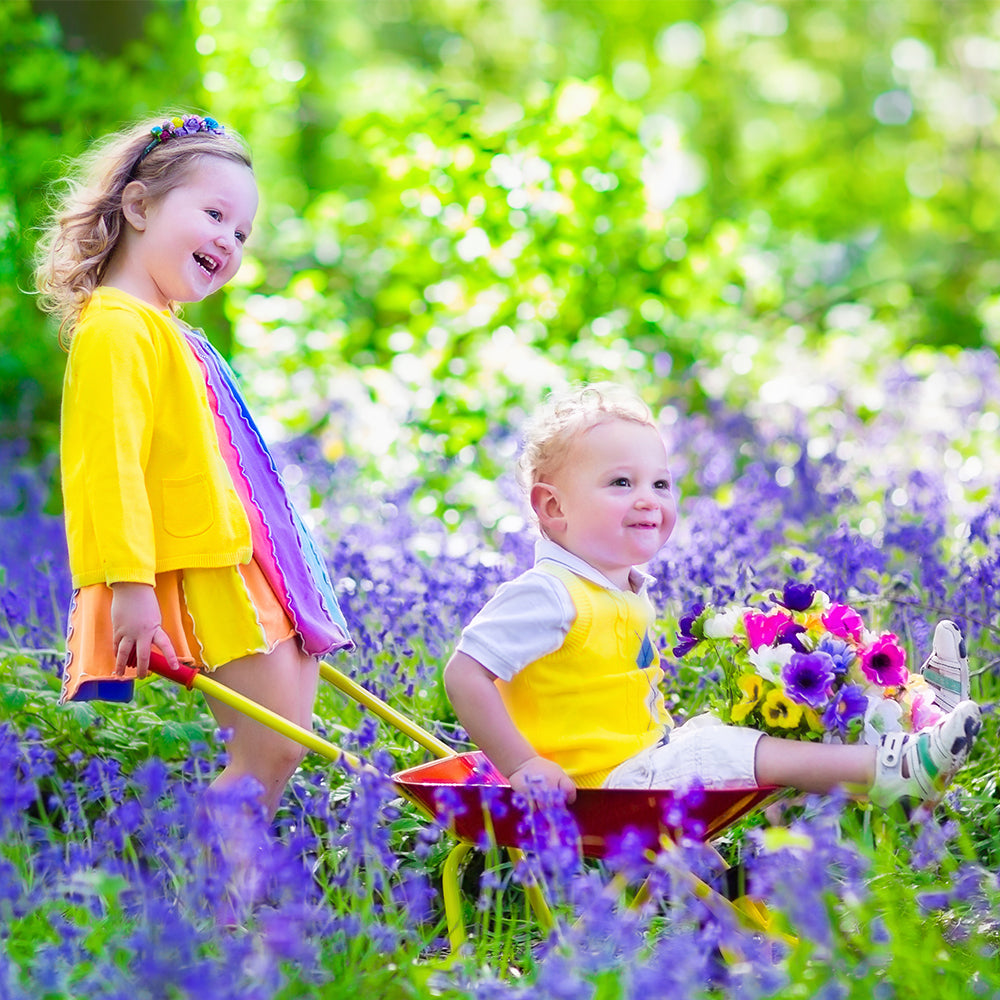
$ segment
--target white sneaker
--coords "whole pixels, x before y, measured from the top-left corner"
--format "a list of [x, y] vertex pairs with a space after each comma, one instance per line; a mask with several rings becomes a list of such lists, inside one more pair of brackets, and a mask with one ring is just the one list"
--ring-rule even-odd
[[981, 725], [980, 709], [974, 702], [964, 701], [932, 727], [917, 734], [895, 732], [883, 735], [876, 749], [876, 775], [868, 796], [872, 802], [884, 809], [899, 798], [910, 797], [923, 802], [936, 803], [964, 763]]
[[941, 620], [935, 628], [932, 651], [918, 672], [923, 675], [935, 693], [935, 703], [946, 712], [954, 710], [959, 703], [968, 700], [970, 695], [969, 667], [965, 640], [957, 625], [949, 620]]

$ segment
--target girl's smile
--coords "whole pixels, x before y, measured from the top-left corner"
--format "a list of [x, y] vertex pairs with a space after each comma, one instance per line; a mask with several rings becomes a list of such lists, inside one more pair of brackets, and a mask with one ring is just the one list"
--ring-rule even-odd
[[259, 201], [253, 173], [247, 166], [221, 157], [205, 155], [190, 172], [187, 179], [154, 202], [147, 197], [142, 183], [130, 184], [123, 197], [123, 209], [128, 225], [104, 282], [116, 286], [163, 310], [173, 302], [198, 302], [224, 285], [236, 274], [242, 262], [244, 244], [249, 235]]

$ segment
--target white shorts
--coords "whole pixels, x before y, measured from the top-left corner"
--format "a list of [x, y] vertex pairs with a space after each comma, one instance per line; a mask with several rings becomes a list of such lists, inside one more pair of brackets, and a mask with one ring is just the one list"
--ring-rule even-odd
[[666, 740], [643, 751], [619, 765], [603, 782], [604, 788], [651, 788], [662, 789], [685, 788], [697, 783], [705, 787], [726, 783], [756, 786], [755, 757], [757, 743], [764, 734], [756, 729], [726, 725], [713, 715], [705, 714], [695, 717], [668, 732]]

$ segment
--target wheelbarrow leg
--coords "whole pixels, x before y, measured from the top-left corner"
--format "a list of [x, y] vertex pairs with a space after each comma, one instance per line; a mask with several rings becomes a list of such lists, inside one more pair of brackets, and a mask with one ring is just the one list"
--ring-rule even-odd
[[[797, 939], [778, 930], [764, 902], [745, 895], [733, 900], [728, 899], [705, 881], [683, 866], [675, 874], [693, 896], [703, 902], [709, 910], [716, 910], [730, 913], [743, 926], [754, 932], [779, 939], [792, 946], [797, 943]], [[646, 878], [642, 883], [629, 905], [637, 909], [651, 900], [650, 879]], [[618, 895], [626, 891], [629, 882], [622, 874], [615, 874], [606, 890], [613, 895]], [[742, 960], [742, 956], [729, 947], [723, 946], [721, 950], [725, 960], [731, 964]], [[661, 851], [676, 851], [676, 844], [664, 834], [661, 838]], [[650, 853], [650, 862], [654, 860]]]
[[[524, 891], [537, 921], [542, 930], [546, 932], [550, 931], [554, 925], [554, 920], [551, 910], [537, 881], [529, 872], [529, 877], [523, 884]], [[515, 848], [509, 848], [508, 853], [514, 865], [524, 867], [526, 863], [524, 852]]]
[[462, 909], [459, 868], [473, 847], [471, 843], [461, 840], [448, 854], [442, 872], [442, 888], [444, 899], [448, 936], [452, 952], [457, 953], [466, 942], [467, 938]]
[[[473, 844], [467, 841], [460, 841], [448, 854], [442, 870], [442, 891], [444, 900], [448, 938], [452, 952], [456, 954], [467, 941], [466, 927], [462, 913], [462, 903], [459, 868], [473, 848]], [[523, 887], [530, 906], [541, 929], [548, 932], [554, 925], [554, 920], [549, 906], [540, 887], [532, 876], [524, 882]], [[520, 849], [509, 848], [508, 853], [514, 866], [525, 866], [525, 855]]]

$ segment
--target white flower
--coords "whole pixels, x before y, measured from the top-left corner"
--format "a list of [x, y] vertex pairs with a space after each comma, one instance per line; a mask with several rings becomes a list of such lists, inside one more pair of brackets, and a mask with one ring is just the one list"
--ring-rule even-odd
[[705, 637], [715, 639], [730, 638], [734, 636], [736, 627], [741, 618], [743, 609], [734, 607], [715, 614], [705, 620], [703, 627]]
[[783, 643], [775, 647], [762, 646], [756, 650], [749, 651], [748, 656], [757, 673], [761, 678], [776, 683], [779, 679], [781, 669], [789, 662], [795, 651], [791, 644]]
[[868, 705], [865, 715], [863, 742], [869, 745], [877, 745], [881, 737], [887, 733], [901, 731], [902, 706], [897, 702], [883, 697], [879, 694], [873, 695], [867, 695]]

